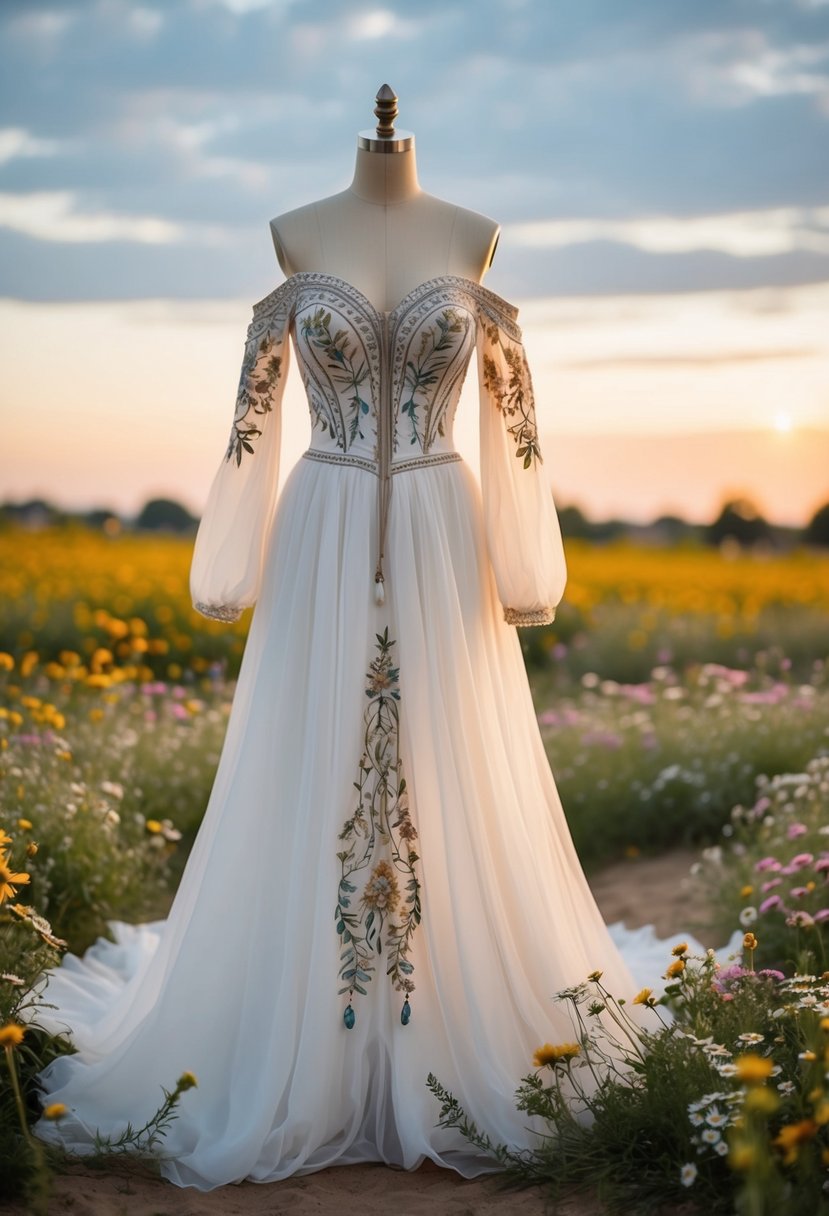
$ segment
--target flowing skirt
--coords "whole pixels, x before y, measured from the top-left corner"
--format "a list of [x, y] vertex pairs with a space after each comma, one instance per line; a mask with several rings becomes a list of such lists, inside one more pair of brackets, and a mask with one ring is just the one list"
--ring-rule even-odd
[[[386, 553], [386, 603], [373, 602], [377, 480], [363, 469], [299, 459], [280, 496], [218, 771], [204, 817], [167, 920], [135, 926], [115, 922], [116, 943], [101, 939], [80, 959], [70, 955], [49, 976], [42, 1025], [70, 1032], [78, 1053], [56, 1059], [39, 1075], [44, 1099], [71, 1108], [59, 1123], [38, 1122], [36, 1134], [83, 1154], [97, 1131], [112, 1136], [149, 1118], [185, 1069], [198, 1077], [164, 1137], [162, 1173], [173, 1183], [207, 1189], [247, 1178], [264, 1182], [333, 1165], [375, 1160], [415, 1169], [426, 1157], [471, 1177], [494, 1168], [453, 1130], [436, 1127], [440, 1105], [425, 1083], [433, 1072], [492, 1139], [519, 1148], [533, 1144], [533, 1121], [515, 1110], [514, 1092], [540, 1044], [575, 1038], [567, 1007], [553, 996], [600, 968], [609, 991], [631, 998], [640, 986], [604, 923], [578, 861], [539, 732], [517, 634], [504, 620], [486, 553], [477, 481], [462, 461], [395, 474]], [[354, 812], [368, 747], [367, 711], [380, 678], [370, 670], [386, 628], [396, 690], [397, 745], [415, 839], [423, 919], [411, 935], [411, 1020], [401, 1022], [401, 993], [392, 987], [382, 959], [354, 1001], [355, 1026], [344, 1025], [337, 909], [344, 827]]]

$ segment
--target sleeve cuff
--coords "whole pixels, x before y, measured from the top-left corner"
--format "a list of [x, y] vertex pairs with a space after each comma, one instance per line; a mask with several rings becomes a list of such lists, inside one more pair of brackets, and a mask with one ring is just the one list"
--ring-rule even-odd
[[233, 622], [239, 619], [242, 614], [242, 609], [233, 605], [227, 604], [212, 604], [195, 601], [194, 604], [195, 609], [202, 615], [209, 618], [227, 622]]
[[518, 626], [542, 626], [552, 623], [555, 617], [555, 608], [545, 606], [543, 609], [523, 610], [508, 607], [504, 607], [504, 618], [508, 624]]

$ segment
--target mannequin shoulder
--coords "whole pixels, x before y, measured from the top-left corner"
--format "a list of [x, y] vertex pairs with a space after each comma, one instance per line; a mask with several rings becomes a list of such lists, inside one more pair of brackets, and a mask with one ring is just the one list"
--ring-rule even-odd
[[453, 225], [451, 257], [452, 262], [469, 268], [468, 277], [481, 278], [492, 262], [500, 233], [500, 224], [490, 217], [466, 208], [457, 207]]
[[278, 263], [287, 277], [309, 266], [318, 265], [321, 254], [319, 232], [318, 211], [326, 199], [296, 208], [271, 219], [269, 224]]

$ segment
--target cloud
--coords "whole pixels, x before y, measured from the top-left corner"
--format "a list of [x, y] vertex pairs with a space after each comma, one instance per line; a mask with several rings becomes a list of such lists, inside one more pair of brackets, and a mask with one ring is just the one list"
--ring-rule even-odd
[[17, 158], [55, 156], [63, 146], [62, 141], [38, 138], [25, 129], [18, 127], [0, 128], [0, 165]]
[[71, 191], [24, 194], [0, 194], [0, 226], [42, 241], [89, 244], [118, 241], [152, 245], [183, 243], [212, 245], [227, 243], [229, 232], [217, 226], [204, 225], [187, 227], [157, 216], [117, 214], [103, 210], [82, 212], [77, 209], [77, 200]]
[[697, 250], [715, 250], [734, 257], [755, 258], [801, 250], [829, 254], [829, 206], [810, 208], [785, 208], [690, 216], [641, 216], [634, 219], [612, 220], [605, 219], [553, 220], [507, 226], [508, 237], [515, 245], [534, 248], [554, 248], [600, 240], [616, 241], [650, 253], [685, 253]]

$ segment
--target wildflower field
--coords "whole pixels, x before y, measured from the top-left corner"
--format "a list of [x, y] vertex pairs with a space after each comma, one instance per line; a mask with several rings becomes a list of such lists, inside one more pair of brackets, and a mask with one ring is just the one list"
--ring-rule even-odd
[[[787, 556], [730, 556], [700, 548], [657, 549], [570, 541], [568, 587], [553, 627], [521, 632], [541, 728], [568, 820], [586, 869], [622, 855], [692, 843], [700, 848], [688, 928], [699, 916], [726, 939], [737, 926], [747, 933], [744, 955], [726, 972], [682, 949], [666, 960], [666, 994], [609, 994], [590, 976], [580, 991], [564, 995], [575, 1011], [573, 1044], [545, 1044], [516, 1099], [549, 1122], [557, 1147], [505, 1165], [549, 1186], [601, 1181], [609, 1210], [646, 1212], [671, 1198], [719, 1212], [809, 1214], [829, 1209], [829, 959], [829, 557], [801, 549]], [[164, 916], [203, 815], [223, 740], [249, 616], [233, 626], [206, 620], [192, 609], [187, 588], [192, 539], [127, 534], [114, 537], [72, 527], [34, 532], [0, 531], [0, 1042], [7, 1066], [0, 1076], [0, 1200], [27, 1192], [34, 1211], [48, 1189], [49, 1167], [60, 1163], [27, 1129], [40, 1113], [32, 1078], [55, 1053], [72, 1048], [37, 1029], [35, 984], [66, 948], [79, 954], [115, 919], [137, 920]], [[605, 1049], [590, 1023], [598, 1004], [616, 1010], [632, 1055], [630, 1071], [588, 1098], [593, 1128], [576, 1125], [559, 1097]], [[630, 1037], [623, 1006], [634, 1000], [653, 1011], [653, 1033]], [[464, 1127], [463, 1113], [434, 1078], [443, 1118]], [[168, 1095], [166, 1119], [186, 1085]]]

